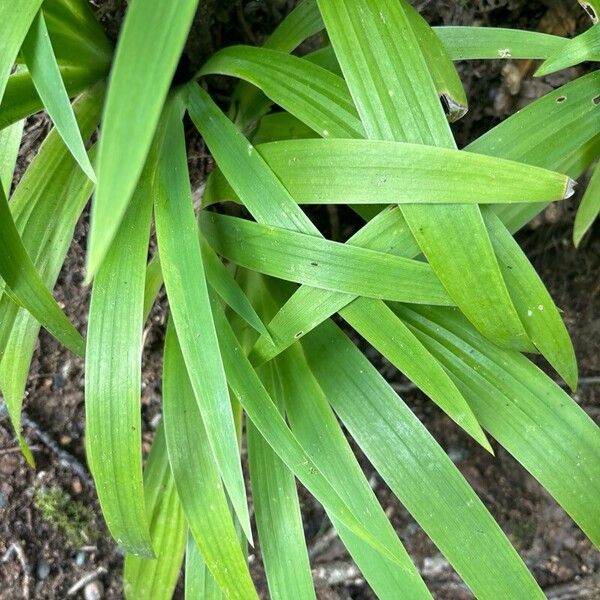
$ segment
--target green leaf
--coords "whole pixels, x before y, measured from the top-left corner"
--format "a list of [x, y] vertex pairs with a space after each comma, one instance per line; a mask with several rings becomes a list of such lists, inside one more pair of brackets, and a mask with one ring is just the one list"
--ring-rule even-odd
[[[316, 137], [316, 133], [297, 118], [286, 112], [278, 112], [276, 113], [271, 113], [262, 117], [257, 128], [252, 137], [253, 144], [258, 145], [262, 143], [280, 140], [299, 139], [313, 138]], [[208, 180], [203, 197], [203, 202], [207, 200], [209, 191], [208, 188], [209, 183]], [[219, 171], [215, 171], [211, 172], [211, 178], [214, 173]]]
[[[304, 97], [303, 121], [324, 137], [363, 137], [364, 131], [344, 82], [340, 77], [306, 60], [292, 56], [280, 51], [244, 46], [234, 46], [220, 51], [210, 58], [200, 71], [200, 75], [223, 74], [244, 79], [258, 87], [273, 101], [293, 114], [297, 100], [296, 96], [309, 92], [314, 97]], [[328, 130], [321, 127], [320, 112], [326, 113], [329, 122], [336, 125]]]
[[468, 400], [482, 425], [553, 495], [596, 545], [600, 545], [600, 507], [597, 501], [600, 491], [600, 429], [574, 401], [536, 366], [520, 354], [500, 349], [483, 338], [455, 311], [442, 309], [417, 309], [395, 306], [395, 310], [410, 324], [411, 328], [439, 359]]
[[[539, 98], [468, 145], [465, 149], [482, 154], [488, 154], [564, 172], [570, 172], [571, 157], [578, 156], [589, 142], [600, 133], [600, 121], [598, 117], [598, 106], [594, 101], [600, 85], [600, 70], [581, 77]], [[544, 203], [531, 205], [498, 206], [493, 209], [511, 231], [515, 231], [528, 222], [545, 207]], [[581, 167], [569, 174], [575, 177], [581, 173]]]
[[[206, 428], [198, 407], [172, 321], [170, 321], [166, 334], [163, 367], [163, 400], [164, 422], [169, 459], [176, 487], [187, 522], [203, 559], [214, 578], [229, 599], [258, 599], [241, 549], [215, 459], [210, 445]], [[205, 579], [195, 570], [193, 580], [186, 583], [186, 588], [193, 586], [196, 591]], [[198, 560], [193, 560], [194, 570], [199, 569]], [[189, 598], [205, 598], [190, 593]], [[191, 544], [188, 540], [188, 562]], [[186, 597], [190, 591], [186, 589]]]
[[[246, 295], [232, 275], [205, 240], [201, 237], [200, 242], [204, 267], [208, 283], [226, 303], [230, 307], [257, 332], [269, 336], [266, 327], [257, 314]], [[163, 277], [158, 252], [148, 264], [146, 272], [146, 284], [144, 312], [147, 318], [158, 293], [163, 283]]]
[[415, 416], [362, 354], [332, 322], [326, 322], [318, 329], [303, 338], [302, 342], [310, 367], [330, 404], [380, 475], [454, 567], [475, 595], [482, 598], [545, 598], [533, 578], [490, 514], [447, 456]]
[[112, 69], [102, 123], [97, 170], [98, 183], [93, 204], [87, 263], [87, 280], [92, 280], [113, 240], [131, 197], [147, 156], [166, 96], [198, 4], [198, 0], [181, 0], [174, 2], [131, 0], [120, 34]]
[[569, 41], [565, 38], [540, 32], [505, 28], [452, 26], [434, 27], [433, 30], [440, 39], [453, 60], [508, 59], [544, 59], [563, 48]]
[[80, 356], [84, 355], [84, 342], [81, 336], [62, 311], [41, 278], [30, 258], [17, 230], [2, 186], [0, 186], [0, 276], [6, 284], [5, 293], [9, 295], [13, 301], [29, 311], [49, 332], [72, 351]]
[[585, 234], [592, 225], [600, 212], [600, 166], [596, 165], [593, 173], [580, 205], [578, 209], [575, 221], [573, 235], [575, 246], [578, 246]]
[[227, 268], [221, 261], [207, 242], [202, 236], [200, 240], [203, 260], [208, 283], [230, 308], [234, 311], [259, 334], [269, 335], [266, 327], [254, 309], [250, 301], [240, 286]]
[[[319, 32], [323, 27], [319, 12], [316, 5], [316, 0], [302, 0], [287, 16], [278, 26], [265, 42], [264, 47], [270, 49], [289, 53], [309, 37]], [[242, 125], [242, 129], [253, 127], [261, 116], [267, 112], [270, 104], [256, 88], [241, 82], [236, 88], [233, 99], [238, 109], [235, 121]]]
[[[92, 184], [78, 167], [56, 131], [50, 131], [16, 188], [9, 205], [18, 231], [28, 253], [49, 290], [54, 287], [72, 239], [76, 223], [91, 193]], [[24, 440], [20, 435], [21, 407], [30, 366], [40, 327], [39, 322], [27, 311], [19, 307], [8, 295], [0, 293], [0, 388], [4, 396], [12, 423], [26, 457], [32, 465], [33, 458], [26, 448]], [[85, 136], [89, 135], [96, 126], [100, 115], [102, 93], [99, 89], [92, 93], [83, 95], [75, 104], [75, 111]], [[0, 137], [11, 134], [13, 126], [0, 132]]]
[[195, 600], [199, 599], [208, 600], [223, 600], [223, 594], [211, 575], [197, 547], [192, 535], [188, 532], [186, 551], [185, 576], [185, 598], [188, 600]]
[[24, 0], [19, 3], [18, 9], [15, 9], [14, 3], [4, 2], [0, 3], [0, 22], [2, 26], [3, 33], [0, 37], [0, 104], [1, 104], [8, 79], [12, 68], [25, 37], [42, 3], [42, 0]]
[[512, 236], [493, 212], [485, 209], [483, 214], [487, 229], [490, 233], [495, 252], [498, 257], [503, 275], [511, 292], [513, 301], [529, 337], [537, 348], [573, 390], [577, 387], [577, 361], [571, 340], [560, 314], [543, 282]]
[[[277, 455], [253, 424], [247, 422], [247, 431], [248, 456], [256, 523], [259, 537], [262, 557], [267, 577], [270, 595], [275, 600], [286, 600], [291, 598], [306, 599], [316, 598], [311, 574], [294, 475]], [[283, 392], [273, 365], [266, 365], [261, 371], [261, 380], [280, 412], [283, 412]]]
[[[287, 254], [292, 246], [291, 237], [304, 234], [307, 243], [295, 253], [302, 259], [314, 246], [320, 250], [305, 266], [308, 275], [315, 271], [314, 263], [320, 264], [324, 258], [325, 248], [335, 243], [324, 241], [314, 233], [314, 227], [271, 171], [261, 157], [255, 153], [254, 149], [200, 89], [196, 86], [190, 89], [189, 109], [192, 119], [201, 131], [217, 162], [250, 211], [257, 220], [284, 227], [299, 230], [300, 234], [271, 229], [267, 232], [242, 237], [260, 240], [260, 247], [256, 248], [255, 255], [269, 255], [269, 266], [274, 263], [275, 247], [265, 254], [263, 245], [265, 238], [280, 235], [279, 243]], [[450, 409], [452, 415], [477, 439], [488, 445], [476, 423], [469, 419], [469, 410], [448, 381], [440, 380], [444, 373], [437, 373], [434, 385], [427, 384], [427, 389], [440, 396], [439, 402]], [[402, 324], [398, 323], [395, 327], [398, 337], [404, 336], [404, 343], [410, 343], [418, 355], [416, 361], [409, 351], [401, 359], [393, 345], [385, 345], [392, 351], [389, 358], [405, 367], [421, 381], [424, 367], [435, 371], [435, 362], [430, 363], [428, 355], [411, 336], [407, 336]], [[358, 332], [368, 338], [373, 336], [372, 313], [390, 313], [385, 306], [362, 300], [355, 309], [353, 324]], [[364, 268], [360, 270], [359, 280], [368, 277], [375, 258], [369, 253]], [[329, 294], [322, 303], [331, 305], [340, 301], [339, 294]], [[337, 250], [357, 255], [361, 252], [351, 246], [339, 245]], [[305, 334], [304, 330], [291, 331], [288, 327], [287, 331], [295, 340]], [[312, 284], [322, 285], [322, 277], [327, 274], [323, 268]], [[246, 264], [252, 253], [245, 250], [238, 258]], [[398, 277], [393, 277], [390, 293], [398, 288]], [[240, 227], [253, 228], [251, 222], [235, 221]], [[302, 314], [307, 313], [305, 306], [313, 306], [313, 312], [318, 303], [301, 305]], [[352, 299], [343, 294], [340, 309]], [[390, 268], [390, 259], [386, 256], [383, 271]], [[353, 264], [348, 272], [351, 278], [355, 276]], [[216, 234], [211, 241], [216, 244], [219, 238]], [[234, 233], [232, 240], [240, 239], [240, 235]], [[412, 294], [417, 286], [411, 284]], [[376, 285], [377, 276], [370, 284]], [[260, 191], [256, 187], [259, 181], [261, 185]], [[227, 217], [211, 217], [222, 220]], [[232, 252], [237, 244], [232, 243]], [[362, 236], [357, 234], [357, 242]]]
[[359, 331], [364, 338], [421, 389], [447, 414], [460, 426], [489, 452], [493, 452], [475, 416], [458, 389], [448, 377], [436, 360], [432, 359], [430, 353], [384, 303], [376, 303], [366, 298], [358, 298], [338, 312], [352, 326]]
[[22, 137], [24, 122], [18, 121], [10, 126], [0, 130], [0, 184], [8, 195], [12, 186], [14, 172]]
[[182, 563], [186, 541], [186, 525], [169, 466], [163, 426], [161, 425], [156, 433], [144, 472], [144, 493], [152, 543], [156, 553], [156, 559], [145, 559], [130, 555], [125, 556], [123, 576], [125, 597], [133, 599], [171, 600], [179, 575]]
[[77, 65], [88, 71], [107, 73], [110, 67], [113, 55], [113, 48], [102, 27], [95, 17], [91, 6], [87, 0], [46, 0], [43, 4], [42, 8], [56, 57], [60, 65]]
[[211, 312], [187, 167], [187, 156], [180, 103], [175, 97], [165, 117], [165, 128], [154, 193], [154, 204], [157, 238], [167, 295], [194, 393], [208, 433], [210, 444], [226, 488], [247, 538], [252, 539], [246, 497], [233, 416], [226, 380]]
[[204, 213], [201, 217], [202, 231], [215, 250], [228, 259], [244, 267], [273, 276], [317, 287], [359, 296], [366, 296], [383, 299], [394, 299], [401, 296], [402, 301], [430, 304], [454, 305], [428, 265], [422, 262], [362, 248], [245, 220], [211, 213]]
[[240, 404], [257, 429], [281, 459], [307, 489], [332, 515], [384, 556], [393, 561], [398, 559], [362, 525], [362, 515], [354, 513], [339, 496], [336, 490], [315, 465], [289, 429], [247, 358], [241, 350], [239, 342], [219, 305], [213, 302], [213, 313], [219, 337], [221, 350], [229, 384]]
[[294, 198], [300, 203], [316, 204], [327, 203], [378, 203], [419, 204], [540, 202], [567, 198], [572, 195], [575, 183], [566, 176], [529, 165], [474, 153], [423, 145], [371, 140], [310, 139], [281, 141], [259, 146], [257, 150]]
[[[0, 129], [27, 117], [43, 109], [44, 105], [40, 98], [30, 74], [26, 71], [17, 70], [9, 78], [3, 99], [0, 105]], [[69, 97], [74, 97], [104, 78], [105, 72], [100, 74], [76, 67], [62, 66], [59, 72]]]
[[600, 25], [595, 25], [570, 41], [563, 47], [559, 49], [545, 60], [535, 73], [535, 76], [543, 76], [569, 67], [587, 61], [600, 61]]
[[[251, 356], [257, 362], [270, 360], [298, 339], [349, 303], [353, 297], [343, 294], [326, 293], [316, 288], [303, 286], [298, 289], [273, 318], [268, 326], [271, 337], [262, 336], [256, 344]], [[406, 223], [402, 218], [398, 207], [388, 207], [376, 216], [370, 226], [360, 230], [349, 239], [347, 245], [364, 246], [378, 251], [401, 256], [417, 256], [420, 252], [418, 245]], [[311, 311], [306, 311], [305, 306], [311, 306]]]
[[383, 557], [333, 517], [333, 522], [344, 543], [378, 598], [391, 600], [397, 598], [400, 589], [403, 596], [411, 598], [431, 598], [426, 587], [385, 514], [362, 471], [322, 391], [309, 368], [299, 345], [295, 345], [277, 360], [277, 367], [280, 374], [285, 395], [288, 418], [293, 432], [319, 468], [330, 480], [346, 503], [356, 511], [365, 513], [364, 525], [396, 555], [397, 564]]
[[322, 21], [317, 7], [316, 0], [303, 0], [281, 23], [265, 42], [264, 47], [279, 50], [290, 53], [305, 40], [323, 29]]
[[42, 11], [41, 10], [35, 18], [22, 46], [22, 50], [32, 79], [46, 109], [56, 128], [75, 159], [89, 178], [95, 183], [95, 174], [88, 158], [66, 90], [55, 57]]
[[141, 361], [146, 257], [148, 249], [152, 206], [152, 180], [155, 161], [149, 161], [113, 244], [95, 279], [90, 305], [85, 372], [86, 443], [87, 455], [105, 520], [111, 533], [119, 545], [129, 553], [149, 558], [153, 557], [147, 512], [145, 506], [142, 472], [141, 425]]
[[[339, 62], [368, 136], [372, 139], [393, 140], [453, 148], [455, 144], [445, 118], [433, 83], [402, 3], [385, 0], [359, 0], [350, 7], [333, 0], [317, 0]], [[423, 252], [434, 270], [458, 306], [479, 329], [498, 344], [518, 349], [526, 349], [528, 345], [526, 334], [512, 303], [478, 207], [458, 204], [432, 207], [409, 205], [403, 207], [403, 213]], [[378, 56], [376, 63], [369, 56]]]
[[187, 107], [190, 117], [202, 135], [218, 165], [229, 180], [232, 186], [257, 221], [315, 236], [320, 236], [318, 230], [301, 210], [281, 182], [275, 176], [255, 149], [227, 118], [202, 88], [195, 83], [187, 86], [188, 96]]
[[439, 37], [427, 23], [416, 9], [406, 3], [405, 8], [407, 16], [424, 57], [438, 94], [441, 99], [450, 122], [455, 122], [465, 115], [468, 109], [467, 98], [461, 80], [451, 61], [450, 55]]

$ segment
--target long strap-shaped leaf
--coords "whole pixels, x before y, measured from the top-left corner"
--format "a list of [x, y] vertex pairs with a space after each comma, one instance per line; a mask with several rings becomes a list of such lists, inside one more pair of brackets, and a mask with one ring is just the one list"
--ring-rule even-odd
[[155, 185], [155, 221], [163, 275], [174, 322], [198, 405], [204, 421], [217, 464], [235, 511], [247, 537], [252, 540], [245, 489], [226, 378], [219, 352], [219, 347], [212, 317], [189, 180], [184, 132], [181, 118], [183, 108], [176, 97], [166, 117], [164, 137]]
[[328, 476], [347, 503], [357, 509], [368, 506], [365, 517], [365, 525], [397, 555], [399, 565], [383, 557], [338, 521], [333, 519], [337, 531], [378, 598], [385, 600], [395, 600], [400, 592], [407, 598], [430, 598], [427, 589], [375, 496], [359, 466], [327, 400], [309, 368], [300, 347], [295, 345], [276, 361], [285, 394], [287, 415], [294, 433], [320, 469]]
[[569, 40], [558, 36], [532, 31], [514, 29], [486, 27], [445, 26], [432, 28], [441, 40], [453, 60], [508, 59], [544, 59], [565, 46]]
[[[45, 139], [38, 152], [17, 186], [9, 205], [24, 246], [49, 290], [54, 287], [72, 239], [76, 223], [92, 191], [92, 183], [78, 167], [56, 131], [52, 131]], [[0, 294], [0, 384], [13, 426], [19, 437], [19, 441], [29, 462], [33, 463], [33, 458], [24, 445], [24, 440], [20, 435], [21, 408], [31, 361], [40, 327], [39, 322], [27, 311], [19, 307], [7, 294]], [[96, 126], [99, 118], [102, 92], [99, 88], [93, 93], [83, 95], [74, 105], [76, 114], [85, 136], [89, 135]], [[0, 132], [0, 137], [13, 134], [12, 129], [20, 130], [20, 124], [16, 124]], [[13, 147], [15, 157], [18, 148]]]
[[592, 176], [580, 205], [577, 212], [574, 226], [573, 237], [575, 245], [578, 246], [583, 237], [600, 213], [600, 165], [595, 166]]
[[398, 562], [397, 557], [365, 527], [361, 515], [350, 508], [339, 495], [331, 483], [317, 467], [289, 429], [249, 361], [242, 351], [239, 342], [234, 333], [221, 308], [215, 301], [212, 306], [229, 384], [240, 404], [257, 429], [281, 459], [307, 489], [333, 516], [385, 557], [394, 562]]
[[319, 126], [322, 121], [317, 114], [313, 123], [310, 119], [310, 110], [307, 111], [305, 122], [323, 136], [348, 137], [364, 137], [364, 129], [355, 110], [343, 79], [310, 62], [277, 50], [244, 46], [234, 46], [220, 51], [210, 58], [200, 71], [200, 75], [223, 74], [238, 77], [257, 86], [272, 100], [287, 110], [291, 109], [288, 99], [296, 95], [299, 83], [303, 84], [314, 96], [312, 100], [307, 97], [306, 104], [310, 105], [317, 101], [320, 111], [327, 112], [330, 120], [336, 124], [336, 129], [326, 130]]
[[[270, 595], [273, 600], [285, 600], [293, 598], [310, 600], [316, 598], [313, 586], [295, 479], [292, 473], [252, 423], [246, 423], [249, 464], [256, 523], [259, 536], [262, 557], [268, 581]], [[283, 392], [273, 364], [265, 365], [260, 374], [263, 384], [280, 411], [284, 410]]]
[[600, 61], [600, 25], [596, 24], [586, 31], [568, 42], [565, 46], [559, 49], [549, 57], [546, 60], [538, 69], [535, 74], [537, 76], [543, 76], [569, 67], [585, 61]]
[[[320, 288], [361, 296], [392, 300], [401, 297], [399, 301], [450, 306], [454, 304], [427, 263], [349, 245], [343, 244], [237, 218], [224, 216], [213, 213], [206, 213], [201, 216], [202, 231], [213, 248], [221, 255], [237, 264], [261, 273]], [[239, 239], [244, 239], [244, 245], [239, 244]]]
[[330, 404], [376, 469], [400, 500], [448, 559], [476, 596], [482, 598], [511, 598], [526, 600], [545, 598], [525, 566], [490, 514], [447, 456], [415, 416], [362, 354], [334, 324], [329, 321], [302, 339], [308, 361]]
[[20, 121], [0, 130], [0, 184], [8, 194], [12, 186], [13, 177], [21, 141], [24, 124], [24, 121]]
[[224, 596], [221, 590], [210, 573], [203, 558], [202, 557], [191, 533], [188, 532], [188, 536], [186, 548], [185, 573], [185, 600], [195, 600], [200, 598], [204, 600], [223, 600]]
[[152, 172], [156, 163], [152, 159], [143, 173], [131, 203], [112, 246], [98, 273], [93, 286], [89, 317], [85, 373], [86, 449], [104, 517], [111, 533], [119, 545], [130, 553], [148, 558], [153, 557], [148, 519], [144, 499], [141, 438], [141, 362], [145, 276], [152, 206]]
[[257, 600], [257, 596], [242, 552], [217, 465], [210, 445], [206, 428], [198, 407], [173, 323], [169, 322], [166, 334], [163, 367], [163, 403], [165, 431], [169, 458], [174, 480], [184, 513], [195, 542], [208, 569], [228, 598], [239, 600]]
[[[571, 174], [576, 178], [598, 155], [593, 153], [585, 160], [587, 142], [593, 151], [594, 139], [600, 134], [599, 105], [594, 102], [600, 88], [600, 71], [595, 71], [579, 78], [545, 95], [516, 113], [470, 144], [466, 149], [482, 154], [496, 155]], [[514, 232], [522, 227], [545, 207], [546, 203], [537, 205], [501, 205], [493, 208], [509, 230]]]
[[[259, 222], [294, 230], [319, 238], [320, 234], [256, 151], [200, 88], [195, 83], [190, 89], [188, 109], [193, 120], [201, 132], [220, 166], [240, 195], [248, 209]], [[442, 405], [446, 406], [448, 397], [452, 397], [452, 402], [448, 406], [460, 407], [459, 415], [451, 411], [452, 416], [477, 440], [487, 444], [481, 430], [463, 399], [445, 375], [413, 336], [397, 319], [397, 336], [402, 338], [403, 350], [395, 352], [388, 357], [398, 368], [416, 377], [415, 383], [422, 384]], [[359, 307], [359, 312], [352, 325], [368, 339], [374, 331], [372, 326], [373, 314], [388, 310], [378, 300], [363, 298]], [[428, 364], [433, 371], [440, 373], [440, 378], [422, 378]], [[300, 337], [305, 333], [301, 330], [294, 335]], [[348, 299], [344, 294], [344, 306]], [[420, 356], [417, 361], [412, 356]]]
[[580, 407], [557, 385], [529, 361], [518, 353], [502, 350], [485, 340], [454, 310], [400, 307], [393, 307], [439, 359], [468, 399], [483, 426], [522, 463], [562, 505], [596, 545], [600, 547], [600, 506], [597, 500], [600, 494], [600, 429]]
[[400, 204], [497, 203], [545, 202], [549, 199], [558, 200], [572, 196], [574, 182], [564, 175], [525, 164], [462, 151], [398, 142], [363, 140], [334, 140], [312, 139], [283, 141], [262, 145], [257, 148], [291, 194], [299, 203], [396, 203]]
[[[450, 147], [455, 145], [425, 61], [411, 27], [403, 4], [394, 0], [358, 0], [350, 5], [332, 0], [317, 0], [320, 10], [337, 57], [368, 137]], [[525, 349], [527, 336], [511, 300], [478, 207], [464, 205], [433, 207], [409, 205], [403, 208], [403, 213], [425, 256], [459, 307], [478, 328], [498, 344], [518, 349]]]
[[115, 54], [104, 111], [97, 166], [98, 183], [93, 204], [87, 263], [87, 279], [91, 281], [107, 252], [117, 231], [144, 165], [170, 84], [194, 16], [198, 0], [180, 0], [169, 2], [158, 0], [132, 0], [129, 5]]
[[7, 2], [0, 3], [0, 23], [2, 23], [3, 34], [0, 37], [0, 105], [2, 100], [7, 82], [12, 68], [23, 41], [42, 3], [42, 0], [23, 0], [16, 8], [13, 3]]
[[84, 352], [84, 343], [81, 336], [62, 311], [40, 277], [25, 248], [17, 230], [2, 186], [0, 186], [0, 276], [6, 284], [5, 292], [16, 302], [31, 313], [52, 335], [76, 354], [83, 356]]
[[[27, 117], [43, 109], [44, 105], [37, 91], [31, 76], [27, 71], [17, 71], [9, 77], [5, 92], [0, 105], [0, 129]], [[106, 72], [92, 72], [85, 69], [69, 66], [64, 66], [59, 68], [61, 78], [64, 83], [66, 91], [69, 97], [76, 96], [106, 76]]]
[[[598, 83], [598, 74], [590, 74], [536, 101], [470, 145], [469, 150], [492, 155], [499, 155], [544, 167], [563, 170], [561, 158], [579, 150], [583, 142], [596, 134], [600, 123], [596, 116], [596, 105], [592, 102]], [[497, 229], [498, 243], [494, 243], [496, 252], [500, 253], [502, 267], [506, 277], [506, 265], [513, 267], [507, 281], [518, 298], [526, 294], [528, 307], [518, 303], [520, 317], [532, 338], [561, 375], [574, 387], [576, 379], [576, 365], [571, 344], [556, 308], [531, 318], [531, 309], [542, 304], [547, 308], [547, 292], [539, 288], [539, 280], [530, 264], [505, 230]], [[299, 331], [307, 332], [311, 327], [296, 324], [294, 330], [283, 331], [293, 314], [300, 314], [314, 326], [320, 322], [314, 313], [308, 314], [302, 307], [298, 297], [298, 304], [284, 307], [285, 315], [278, 315], [271, 327], [272, 336], [283, 343], [286, 335], [288, 344], [294, 341], [294, 335]], [[536, 204], [520, 206], [500, 205], [493, 209], [514, 228], [535, 215], [545, 204]], [[390, 230], [377, 231], [380, 224], [376, 219], [363, 229], [370, 234], [369, 240], [388, 240], [392, 249]], [[310, 303], [323, 310], [327, 305], [322, 297], [319, 302], [314, 301]], [[405, 256], [413, 256], [418, 252], [408, 245]], [[330, 126], [325, 116], [320, 123], [321, 128]], [[515, 270], [515, 260], [519, 266]], [[544, 324], [539, 317], [544, 317]]]
[[62, 65], [79, 65], [88, 70], [107, 72], [110, 67], [114, 49], [99, 21], [94, 14], [92, 7], [86, 0], [50, 0], [43, 3], [42, 9], [58, 62]]
[[95, 183], [95, 174], [88, 158], [66, 90], [56, 60], [42, 11], [39, 11], [24, 41], [22, 50], [30, 74], [42, 101], [57, 130], [60, 134], [75, 159], [89, 178]]
[[163, 600], [171, 600], [181, 567], [186, 543], [186, 524], [169, 465], [163, 425], [156, 433], [144, 472], [144, 491], [152, 542], [156, 555], [156, 559], [145, 559], [128, 554], [125, 558], [123, 575], [125, 597], [134, 600], [142, 599]]

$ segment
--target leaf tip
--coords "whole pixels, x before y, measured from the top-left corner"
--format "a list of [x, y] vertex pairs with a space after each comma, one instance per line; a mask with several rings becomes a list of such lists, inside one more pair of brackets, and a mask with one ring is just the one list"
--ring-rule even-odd
[[564, 194], [562, 199], [567, 199], [573, 196], [578, 182], [570, 178], [567, 178], [567, 181]]

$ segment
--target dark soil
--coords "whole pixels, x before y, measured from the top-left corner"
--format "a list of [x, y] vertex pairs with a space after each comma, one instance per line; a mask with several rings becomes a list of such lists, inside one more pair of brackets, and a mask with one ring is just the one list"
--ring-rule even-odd
[[[28, 469], [19, 452], [7, 417], [0, 412], [0, 599], [66, 597], [68, 589], [87, 573], [98, 572], [97, 585], [103, 599], [121, 598], [121, 555], [103, 526], [93, 486], [85, 468], [83, 437], [83, 363], [59, 346], [43, 331], [33, 362], [25, 406], [25, 433], [36, 454], [37, 470]], [[477, 446], [370, 348], [366, 353], [395, 386], [458, 466], [520, 552], [549, 596], [556, 599], [600, 598], [600, 554], [548, 494], [497, 444], [494, 458]], [[577, 199], [559, 210], [547, 211], [518, 237], [561, 309], [577, 350], [582, 380], [575, 400], [600, 425], [600, 319], [599, 304], [600, 238], [597, 228], [589, 234], [579, 250], [574, 249], [570, 239]], [[562, 76], [534, 82], [530, 66], [523, 61], [506, 64], [495, 60], [459, 65], [471, 105], [469, 114], [454, 127], [459, 144], [466, 143], [527, 102], [563, 82]], [[415, 2], [432, 23], [508, 26], [570, 34], [587, 25], [583, 13], [574, 1], [525, 2], [516, 0], [482, 0], [467, 2]], [[305, 528], [320, 599], [374, 598], [336, 537], [321, 507], [303, 490], [301, 494]], [[359, 458], [386, 512], [436, 597], [445, 600], [472, 598], [455, 573], [363, 457]], [[215, 48], [235, 42], [256, 42], [273, 27], [294, 2], [265, 2], [222, 3], [228, 8], [218, 10], [206, 42], [188, 45], [188, 67]], [[165, 327], [165, 301], [161, 297], [147, 323], [142, 394], [145, 450], [149, 447], [160, 413], [161, 346]], [[35, 493], [60, 489], [75, 502], [93, 509], [95, 516], [87, 525], [88, 532], [99, 531], [99, 537], [77, 545], [36, 507]], [[81, 285], [87, 222], [84, 215], [56, 289], [57, 297], [80, 330], [85, 330], [89, 291]], [[22, 170], [48, 127], [44, 118], [34, 117], [28, 123], [20, 163]], [[112, 38], [118, 31], [123, 1], [94, 2]], [[191, 165], [194, 182], [201, 181], [208, 165], [203, 147], [192, 140]], [[264, 590], [264, 576], [257, 555], [251, 559], [256, 579]], [[328, 222], [331, 216], [323, 210], [314, 217]], [[568, 79], [578, 75], [577, 68], [567, 73]]]

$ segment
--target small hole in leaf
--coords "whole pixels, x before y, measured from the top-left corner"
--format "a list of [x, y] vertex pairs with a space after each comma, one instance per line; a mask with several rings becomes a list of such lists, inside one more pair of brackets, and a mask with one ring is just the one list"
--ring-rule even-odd
[[594, 9], [590, 4], [582, 4], [582, 7], [592, 20], [595, 24], [597, 22], [598, 18]]
[[556, 98], [556, 103], [562, 103], [567, 100], [567, 97], [563, 95], [560, 96]]
[[317, 267], [318, 265], [318, 263], [316, 262], [311, 262], [311, 265]]
[[303, 336], [304, 332], [302, 331], [300, 331], [298, 332], [294, 335], [295, 340], [296, 339], [298, 339]]
[[600, 105], [600, 94], [592, 99], [593, 104], [598, 105]]

